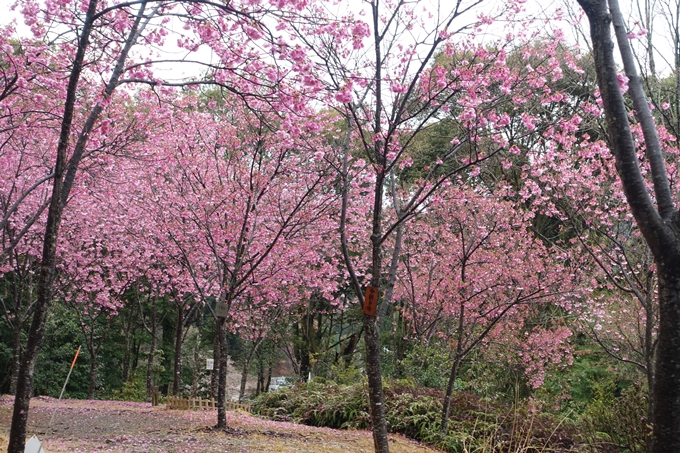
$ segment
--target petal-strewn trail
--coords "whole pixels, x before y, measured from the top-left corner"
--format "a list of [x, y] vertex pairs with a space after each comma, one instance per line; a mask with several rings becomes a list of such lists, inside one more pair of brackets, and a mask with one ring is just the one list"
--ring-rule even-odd
[[[28, 431], [29, 435], [37, 434], [47, 453], [70, 452], [117, 452], [122, 453], [145, 452], [304, 452], [308, 453], [325, 452], [373, 452], [373, 441], [369, 431], [345, 431], [311, 427], [289, 423], [263, 420], [240, 411], [227, 413], [228, 432], [217, 432], [212, 429], [216, 421], [216, 413], [212, 411], [189, 411], [169, 410], [163, 405], [152, 408], [150, 404], [115, 401], [105, 401], [63, 400], [59, 406], [52, 427], [46, 428], [56, 405], [56, 398], [37, 397], [31, 401]], [[5, 451], [9, 431], [13, 397], [3, 396], [0, 400], [0, 451]], [[400, 436], [391, 436], [391, 451], [398, 453], [426, 453], [435, 451]]]

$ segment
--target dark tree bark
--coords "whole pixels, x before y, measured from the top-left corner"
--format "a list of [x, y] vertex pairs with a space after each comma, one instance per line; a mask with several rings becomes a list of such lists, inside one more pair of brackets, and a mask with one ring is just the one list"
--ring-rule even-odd
[[172, 390], [174, 396], [178, 396], [180, 391], [181, 379], [181, 352], [183, 340], [184, 306], [183, 301], [180, 296], [177, 302], [177, 313], [175, 327], [175, 343], [174, 356], [173, 379], [173, 385]]
[[257, 381], [255, 397], [261, 393], [264, 392], [265, 381], [264, 370], [264, 363], [262, 353], [258, 353], [257, 356]]
[[221, 429], [227, 429], [226, 418], [226, 409], [225, 405], [226, 399], [226, 383], [228, 360], [228, 345], [226, 335], [226, 331], [224, 327], [225, 322], [225, 318], [218, 318], [216, 334], [218, 336], [220, 345], [219, 350], [218, 392], [217, 395], [218, 415], [216, 428]]
[[[644, 95], [617, 0], [609, 0], [609, 8], [606, 0], [577, 0], [589, 18], [598, 83], [602, 97], [611, 149], [615, 157], [617, 170], [631, 211], [652, 253], [658, 272], [659, 325], [652, 394], [652, 424], [653, 430], [648, 449], [650, 453], [680, 451], [680, 218], [673, 201], [665, 167], [664, 157], [658, 142], [655, 126]], [[629, 89], [636, 115], [644, 134], [646, 156], [650, 164], [656, 207], [650, 195], [641, 172], [627, 112], [617, 78], [617, 70], [613, 54], [614, 44], [611, 38], [612, 23], [614, 28], [626, 75], [629, 79]]]
[[100, 318], [108, 316], [108, 311], [102, 310], [85, 314], [81, 313], [79, 303], [74, 303], [70, 305], [75, 311], [83, 336], [89, 356], [90, 364], [89, 376], [88, 399], [92, 400], [95, 396], [97, 372], [97, 360], [107, 334], [111, 323], [111, 319], [106, 319], [102, 327]]
[[126, 323], [124, 317], [122, 322], [123, 326], [123, 331], [125, 335], [125, 345], [123, 361], [122, 368], [122, 381], [127, 382], [130, 375], [130, 369], [132, 345], [133, 338], [131, 326], [133, 314], [133, 310], [131, 309]]
[[91, 354], [90, 359], [89, 381], [88, 392], [88, 399], [93, 401], [96, 387], [96, 359]]
[[[11, 274], [11, 285], [12, 309], [10, 310], [3, 305], [6, 321], [12, 329], [12, 363], [9, 371], [10, 379], [10, 394], [15, 395], [16, 393], [19, 371], [21, 364], [22, 346], [22, 336], [27, 320], [31, 317], [34, 301], [34, 289], [32, 268], [34, 268], [33, 260], [29, 260], [23, 265], [19, 265], [19, 257], [16, 253], [12, 253], [9, 258], [15, 263], [13, 266], [15, 270]], [[13, 310], [14, 316], [9, 317]]]
[[150, 332], [151, 338], [149, 354], [147, 359], [146, 382], [147, 399], [151, 401], [153, 389], [153, 365], [155, 357], [157, 330], [157, 309], [156, 298], [152, 296], [151, 300], [152, 306], [152, 310], [150, 324]]
[[[219, 368], [220, 346], [221, 344], [219, 336], [217, 334], [217, 326], [216, 328], [216, 332], [213, 343], [213, 369], [211, 373], [211, 377], [210, 392], [212, 398], [217, 398], [218, 388], [219, 372]], [[219, 325], [219, 320], [215, 322]]]
[[441, 421], [440, 426], [440, 431], [442, 435], [446, 435], [448, 431], [448, 424], [451, 402], [455, 383], [461, 363], [464, 357], [463, 352], [464, 331], [465, 323], [465, 306], [461, 302], [458, 325], [458, 338], [451, 371], [450, 373], [443, 404]]
[[350, 365], [352, 361], [353, 356], [357, 346], [361, 338], [362, 330], [352, 333], [347, 340], [346, 345], [342, 348], [341, 355], [344, 361], [346, 367]]
[[[364, 314], [363, 319], [364, 340], [366, 347], [366, 353], [365, 358], [369, 392], [369, 409], [375, 449], [376, 453], [389, 453], [389, 444], [387, 432], [382, 385], [379, 328], [376, 316]], [[372, 261], [371, 286], [379, 290], [381, 281], [382, 253], [382, 221], [384, 170], [377, 172], [374, 190], [375, 194], [372, 225], [371, 243]], [[348, 191], [349, 145], [352, 123], [348, 120], [348, 129], [345, 142], [342, 173], [343, 185], [340, 227], [341, 244], [344, 261], [350, 275], [350, 279], [360, 305], [364, 305], [364, 296], [353, 266], [349, 251], [346, 230], [346, 221], [348, 201]], [[382, 142], [378, 141], [375, 145], [378, 165], [384, 165], [385, 160], [379, 150]], [[378, 130], [373, 132], [379, 133], [379, 123]]]

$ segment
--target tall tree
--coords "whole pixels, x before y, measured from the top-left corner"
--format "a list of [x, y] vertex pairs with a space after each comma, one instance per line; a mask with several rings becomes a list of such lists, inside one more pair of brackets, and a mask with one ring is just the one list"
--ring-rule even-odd
[[[639, 228], [653, 255], [658, 274], [659, 326], [653, 394], [652, 433], [649, 451], [654, 452], [680, 451], [680, 233], [680, 218], [673, 196], [655, 124], [643, 90], [629, 42], [628, 32], [617, 0], [578, 0], [589, 20], [595, 65], [608, 131], [608, 141], [616, 161], [616, 166], [628, 204]], [[629, 111], [626, 106], [621, 87], [621, 76], [617, 70], [611, 33], [613, 27], [628, 83], [630, 96], [633, 102], [635, 118], [640, 123], [644, 138], [644, 154], [651, 168], [650, 181], [642, 175], [636, 142], [631, 131]]]

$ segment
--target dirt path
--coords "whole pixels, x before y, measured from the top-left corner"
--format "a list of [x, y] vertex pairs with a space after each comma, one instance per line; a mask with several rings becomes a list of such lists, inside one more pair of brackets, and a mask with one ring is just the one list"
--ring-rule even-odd
[[[118, 452], [122, 453], [145, 452], [227, 452], [231, 453], [252, 452], [348, 452], [353, 453], [373, 451], [371, 433], [363, 431], [344, 431], [262, 420], [240, 411], [227, 413], [228, 432], [217, 432], [210, 428], [216, 423], [216, 411], [187, 411], [169, 410], [162, 406], [152, 407], [146, 403], [134, 403], [114, 401], [99, 401], [65, 400], [59, 405], [52, 427], [47, 427], [57, 399], [40, 397], [32, 399], [28, 427], [29, 435], [37, 434], [47, 453], [70, 452]], [[0, 451], [6, 451], [13, 397], [4, 396], [0, 398]], [[391, 436], [391, 451], [395, 453], [435, 453], [431, 450], [400, 436]]]

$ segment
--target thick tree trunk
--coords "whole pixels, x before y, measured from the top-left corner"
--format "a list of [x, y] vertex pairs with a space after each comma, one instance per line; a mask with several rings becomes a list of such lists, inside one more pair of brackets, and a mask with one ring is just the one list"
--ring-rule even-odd
[[373, 436], [376, 452], [385, 453], [389, 452], [387, 432], [382, 384], [380, 348], [379, 332], [376, 317], [364, 315], [364, 328], [365, 334], [364, 339], [366, 346], [366, 371], [368, 380], [370, 413], [372, 421]]
[[46, 235], [45, 248], [43, 255], [43, 262], [38, 287], [38, 298], [29, 334], [27, 346], [24, 353], [19, 370], [8, 449], [8, 453], [24, 453], [26, 429], [30, 400], [33, 391], [34, 373], [40, 347], [44, 334], [45, 323], [51, 297], [51, 288], [54, 270], [54, 260], [56, 245], [56, 237], [57, 229], [55, 224], [48, 219], [48, 230], [50, 234]]
[[217, 333], [217, 326], [219, 323], [219, 319], [216, 323], [216, 331], [213, 344], [213, 369], [211, 373], [211, 377], [210, 392], [212, 398], [217, 398], [218, 390], [219, 374], [220, 352], [220, 339]]
[[183, 318], [184, 308], [183, 303], [177, 303], [177, 313], [175, 329], [175, 341], [174, 358], [173, 381], [173, 395], [178, 396], [180, 391], [181, 381], [181, 359], [182, 337], [184, 316]]
[[659, 264], [659, 296], [660, 313], [654, 382], [652, 397], [653, 413], [652, 424], [653, 428], [652, 453], [671, 452], [680, 451], [680, 253], [675, 252], [674, 260]]
[[[89, 0], [84, 21], [80, 28], [77, 50], [71, 68], [63, 113], [54, 169], [53, 186], [46, 223], [35, 308], [27, 342], [18, 377], [17, 390], [15, 397], [8, 449], [8, 453], [24, 453], [27, 420], [31, 395], [33, 388], [34, 372], [40, 347], [44, 334], [45, 323], [52, 295], [52, 288], [55, 269], [58, 236], [63, 210], [74, 182], [76, 174], [91, 132], [103, 109], [102, 103], [97, 103], [88, 115], [69, 160], [67, 164], [69, 145], [78, 86], [99, 0]], [[118, 84], [130, 49], [136, 41], [140, 23], [144, 16], [145, 0], [140, 7], [137, 16], [104, 92], [105, 97], [109, 98]]]
[[[382, 385], [379, 328], [376, 317], [364, 314], [363, 321], [364, 340], [366, 347], [366, 370], [368, 379], [369, 395], [369, 405], [374, 443], [376, 453], [389, 453], [389, 445], [387, 433]], [[382, 256], [382, 219], [384, 170], [377, 172], [374, 190], [374, 200], [371, 236], [371, 286], [379, 291], [381, 286]], [[364, 304], [364, 296], [353, 267], [347, 241], [346, 222], [348, 199], [348, 173], [349, 145], [351, 124], [348, 120], [348, 131], [344, 148], [343, 167], [343, 190], [340, 225], [340, 232], [343, 257], [350, 276], [351, 282], [360, 304]], [[374, 157], [380, 166], [384, 166], [385, 160], [381, 152], [381, 141], [375, 142]], [[377, 110], [374, 134], [378, 138], [380, 131], [380, 112]], [[374, 21], [378, 20], [376, 10], [374, 5]], [[380, 68], [378, 67], [378, 81]], [[381, 60], [378, 56], [377, 61]]]
[[96, 384], [96, 355], [90, 350], [90, 363], [89, 378], [88, 399], [92, 400], [94, 399]]
[[226, 418], [226, 409], [225, 405], [226, 399], [226, 383], [228, 360], [228, 348], [226, 334], [224, 327], [225, 322], [225, 318], [218, 318], [216, 334], [220, 340], [219, 361], [218, 388], [217, 397], [218, 413], [216, 429], [227, 429]]

